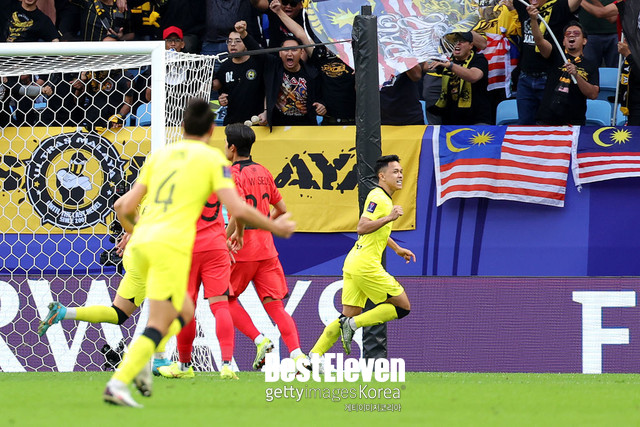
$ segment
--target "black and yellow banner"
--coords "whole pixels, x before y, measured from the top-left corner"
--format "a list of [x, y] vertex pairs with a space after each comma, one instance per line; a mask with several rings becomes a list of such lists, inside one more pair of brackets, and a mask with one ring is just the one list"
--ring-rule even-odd
[[[359, 216], [357, 188], [355, 137], [355, 127], [328, 126], [324, 127], [277, 127], [271, 133], [267, 127], [252, 127], [256, 133], [256, 140], [252, 152], [253, 159], [270, 170], [297, 225], [297, 230], [303, 232], [340, 232], [355, 231]], [[382, 131], [382, 154], [396, 154], [400, 157], [404, 172], [404, 187], [393, 196], [394, 203], [403, 206], [404, 215], [394, 222], [394, 230], [415, 229], [416, 202], [418, 170], [424, 126], [383, 126]], [[217, 128], [214, 133], [215, 146], [224, 150], [224, 128]]]
[[[85, 234], [104, 234], [113, 219], [112, 205], [117, 185], [133, 183], [150, 149], [149, 128], [125, 128], [100, 134], [83, 132], [73, 128], [22, 128], [4, 128], [0, 141], [1, 158], [0, 170], [0, 230], [4, 233], [31, 233], [42, 234], [74, 231]], [[252, 157], [270, 170], [301, 232], [337, 232], [354, 231], [358, 220], [358, 210], [355, 141], [355, 127], [288, 127], [276, 128], [254, 127], [257, 137]], [[403, 206], [404, 215], [394, 223], [394, 230], [415, 229], [416, 199], [418, 168], [424, 126], [382, 127], [382, 154], [399, 154], [404, 170], [404, 189], [394, 194], [394, 203]], [[213, 145], [224, 149], [224, 128], [216, 128]]]

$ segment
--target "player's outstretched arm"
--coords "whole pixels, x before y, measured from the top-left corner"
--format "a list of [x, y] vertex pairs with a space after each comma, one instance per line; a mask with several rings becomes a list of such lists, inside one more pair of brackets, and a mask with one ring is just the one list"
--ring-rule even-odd
[[374, 232], [388, 223], [393, 221], [402, 215], [403, 211], [402, 207], [398, 205], [394, 205], [392, 210], [389, 215], [375, 220], [362, 216], [359, 221], [357, 227], [357, 231], [358, 235], [368, 234]]
[[241, 221], [262, 229], [269, 231], [278, 236], [287, 238], [291, 236], [295, 230], [295, 222], [290, 220], [290, 214], [286, 214], [282, 215], [276, 219], [272, 220], [244, 202], [244, 201], [237, 193], [235, 189], [231, 188], [222, 188], [217, 191], [218, 198], [225, 204], [230, 215]]
[[129, 191], [119, 198], [114, 204], [114, 209], [116, 212], [118, 219], [126, 232], [132, 233], [138, 218], [138, 212], [137, 210], [140, 203], [147, 191], [147, 187], [144, 185], [136, 182]]
[[416, 263], [416, 257], [414, 253], [410, 250], [402, 247], [397, 244], [390, 236], [388, 239], [387, 246], [393, 250], [398, 255], [405, 259], [407, 264], [412, 260]]

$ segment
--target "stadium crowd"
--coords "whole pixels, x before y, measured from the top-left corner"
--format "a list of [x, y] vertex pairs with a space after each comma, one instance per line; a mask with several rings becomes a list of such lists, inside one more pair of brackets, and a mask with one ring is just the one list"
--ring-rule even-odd
[[[585, 125], [587, 100], [599, 97], [599, 67], [616, 67], [619, 52], [626, 59], [623, 70], [625, 84], [621, 88], [620, 103], [630, 125], [640, 124], [636, 66], [627, 43], [618, 41], [615, 20], [625, 1], [601, 0], [532, 0], [530, 6], [519, 0], [502, 0], [479, 9], [481, 19], [472, 31], [448, 34], [444, 39], [451, 55], [424, 62], [386, 82], [380, 91], [382, 124], [397, 125], [424, 124], [449, 124], [456, 125], [495, 124], [498, 103], [508, 98], [516, 98], [519, 125]], [[157, 40], [165, 39], [167, 49], [209, 55], [273, 47], [304, 45], [320, 42], [311, 29], [302, 0], [6, 0], [0, 16], [2, 39], [7, 42]], [[349, 125], [355, 123], [355, 71], [323, 45], [309, 48], [285, 50], [273, 54], [238, 56], [217, 64], [211, 95], [221, 105], [217, 116], [224, 124], [251, 121], [263, 125]], [[0, 126], [81, 124], [88, 128], [124, 126], [127, 116], [150, 99], [148, 69], [136, 70], [89, 71], [76, 73], [3, 77], [0, 89]], [[559, 50], [549, 33], [553, 33], [563, 48]]]

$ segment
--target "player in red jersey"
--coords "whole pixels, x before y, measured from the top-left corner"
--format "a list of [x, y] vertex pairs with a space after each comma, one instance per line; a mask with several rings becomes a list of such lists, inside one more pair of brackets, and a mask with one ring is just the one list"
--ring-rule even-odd
[[[242, 237], [243, 245], [234, 256], [235, 262], [231, 267], [231, 283], [233, 294], [229, 299], [229, 308], [235, 327], [257, 344], [261, 339], [261, 335], [242, 306], [238, 303], [237, 298], [252, 280], [265, 310], [278, 327], [292, 359], [307, 358], [300, 348], [298, 332], [294, 320], [284, 309], [282, 299], [288, 296], [288, 288], [271, 232], [246, 227]], [[225, 127], [226, 143], [225, 157], [233, 163], [231, 170], [237, 189], [241, 196], [261, 213], [274, 219], [286, 212], [286, 206], [270, 172], [265, 167], [251, 160], [251, 149], [255, 139], [255, 134], [251, 128], [241, 124], [232, 124]], [[268, 345], [259, 348], [253, 368], [258, 369], [264, 364], [264, 355], [274, 347], [269, 340]], [[231, 218], [227, 231], [228, 235], [235, 232], [235, 220]]]
[[[233, 321], [229, 312], [228, 299], [230, 292], [230, 259], [221, 204], [214, 192], [208, 199], [197, 223], [197, 231], [193, 249], [192, 261], [188, 285], [188, 293], [195, 305], [201, 282], [204, 289], [204, 298], [208, 300], [212, 312], [216, 320], [216, 333], [220, 346], [223, 365], [220, 371], [221, 379], [239, 379], [230, 366], [233, 355], [234, 341]], [[180, 361], [157, 369], [162, 376], [173, 378], [191, 378], [195, 376], [191, 362], [193, 344], [196, 334], [196, 322], [188, 322], [177, 336], [177, 348]]]

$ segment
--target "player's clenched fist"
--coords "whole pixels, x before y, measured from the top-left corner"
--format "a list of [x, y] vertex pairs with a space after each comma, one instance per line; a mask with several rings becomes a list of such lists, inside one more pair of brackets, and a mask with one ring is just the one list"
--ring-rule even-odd
[[403, 208], [399, 205], [394, 205], [389, 215], [392, 221], [398, 218], [403, 215]]

